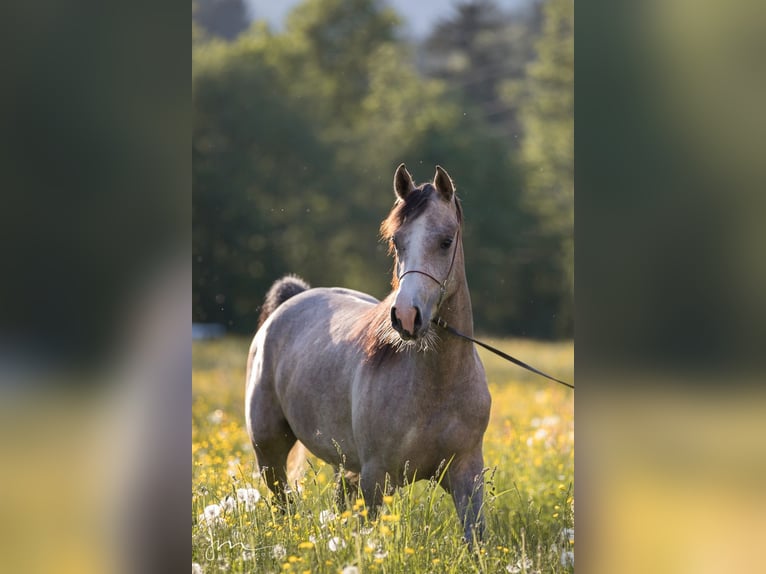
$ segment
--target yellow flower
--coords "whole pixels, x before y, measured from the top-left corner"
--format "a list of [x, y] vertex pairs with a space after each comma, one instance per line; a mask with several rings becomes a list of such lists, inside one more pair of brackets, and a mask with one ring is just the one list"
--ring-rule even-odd
[[341, 514], [341, 518], [344, 519], [346, 519], [352, 516], [352, 512], [350, 510], [346, 510]]
[[314, 547], [314, 543], [310, 541], [304, 541], [306, 542], [301, 542], [298, 546], [299, 549], [310, 549]]
[[440, 563], [440, 559], [438, 558], [434, 558], [432, 561], [433, 564], [435, 565]]
[[395, 522], [399, 521], [400, 517], [399, 515], [395, 514], [389, 514], [387, 515], [383, 515], [380, 519], [384, 522]]
[[383, 500], [384, 504], [389, 505], [393, 502], [394, 497], [389, 495], [385, 496], [384, 495]]
[[388, 535], [392, 532], [390, 528], [384, 525], [382, 525], [380, 531], [383, 536]]
[[300, 559], [296, 556], [292, 555], [288, 557], [288, 562], [292, 564], [293, 563], [298, 562]]
[[404, 550], [405, 554], [411, 555], [415, 553], [415, 551], [414, 549], [406, 546]]

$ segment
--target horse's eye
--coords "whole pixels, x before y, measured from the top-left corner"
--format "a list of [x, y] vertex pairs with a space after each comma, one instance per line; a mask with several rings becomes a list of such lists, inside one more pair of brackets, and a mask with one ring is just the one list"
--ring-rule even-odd
[[392, 243], [396, 251], [400, 252], [403, 251], [403, 250], [396, 237], [392, 237], [391, 240]]
[[446, 249], [447, 249], [452, 245], [453, 241], [452, 237], [444, 240], [441, 243], [441, 248]]

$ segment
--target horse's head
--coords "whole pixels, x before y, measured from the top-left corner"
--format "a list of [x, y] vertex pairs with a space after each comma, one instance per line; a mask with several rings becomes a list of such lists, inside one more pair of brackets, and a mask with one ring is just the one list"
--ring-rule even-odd
[[437, 312], [439, 307], [455, 288], [453, 279], [460, 245], [461, 212], [452, 180], [445, 170], [438, 166], [432, 183], [426, 183], [416, 187], [407, 169], [402, 163], [396, 171], [394, 178], [394, 190], [397, 197], [395, 206], [381, 227], [381, 234], [389, 240], [389, 247], [395, 258], [393, 285], [396, 290], [394, 301], [391, 307], [391, 325], [405, 341], [422, 339], [429, 331], [431, 320]]

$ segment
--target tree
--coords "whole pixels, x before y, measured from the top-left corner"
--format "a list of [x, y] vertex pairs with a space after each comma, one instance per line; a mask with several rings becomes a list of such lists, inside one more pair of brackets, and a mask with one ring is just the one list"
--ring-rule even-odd
[[233, 40], [249, 27], [249, 20], [246, 7], [243, 0], [195, 0], [193, 4], [193, 19], [209, 34], [229, 41]]
[[504, 82], [524, 77], [526, 64], [533, 56], [532, 42], [539, 25], [539, 11], [536, 3], [512, 12], [504, 12], [491, 0], [469, 0], [457, 3], [455, 15], [439, 22], [422, 47], [423, 59], [422, 68], [427, 75], [445, 80], [450, 90], [459, 96], [460, 100], [482, 116], [490, 133], [503, 137], [514, 147], [518, 141], [519, 128], [516, 118], [516, 106], [513, 100], [501, 97], [500, 88]]
[[[574, 59], [573, 34], [573, 0], [546, 0], [543, 11], [543, 31], [536, 44], [537, 58], [529, 64], [523, 84], [506, 86], [506, 97], [519, 97], [523, 137], [521, 157], [525, 171], [525, 206], [539, 221], [530, 232], [528, 242], [536, 247], [536, 254], [527, 281], [527, 291], [544, 302], [534, 322], [550, 323], [553, 332], [561, 336], [571, 336], [573, 328], [573, 289], [574, 285], [573, 234], [574, 219], [573, 104]], [[555, 310], [554, 314], [546, 309], [550, 304]]]

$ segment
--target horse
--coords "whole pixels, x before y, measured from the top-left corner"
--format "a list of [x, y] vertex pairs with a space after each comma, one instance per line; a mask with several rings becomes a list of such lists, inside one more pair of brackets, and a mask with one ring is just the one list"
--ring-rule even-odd
[[439, 476], [439, 484], [451, 495], [468, 544], [483, 537], [483, 437], [488, 424], [491, 400], [483, 366], [473, 344], [439, 331], [438, 317], [465, 333], [473, 334], [472, 306], [465, 271], [461, 234], [462, 208], [451, 177], [438, 165], [433, 181], [417, 186], [403, 163], [394, 174], [395, 204], [379, 229], [394, 259], [391, 293], [382, 302], [367, 294], [344, 288], [313, 288], [296, 276], [287, 276], [274, 283], [266, 297], [248, 356], [245, 410], [247, 427], [261, 473], [274, 495], [283, 500], [289, 485], [288, 455], [292, 460], [302, 447], [335, 467], [339, 477], [339, 490], [361, 492], [371, 519], [385, 495], [411, 481]]

